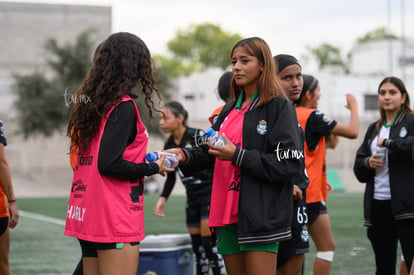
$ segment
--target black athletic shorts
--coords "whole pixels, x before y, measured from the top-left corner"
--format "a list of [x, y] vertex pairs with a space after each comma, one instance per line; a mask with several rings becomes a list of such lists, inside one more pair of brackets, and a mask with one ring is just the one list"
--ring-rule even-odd
[[187, 227], [199, 227], [201, 219], [208, 219], [209, 215], [211, 195], [211, 185], [203, 184], [198, 185], [196, 184], [192, 184], [187, 187], [186, 218]]
[[[80, 243], [82, 252], [82, 257], [97, 257], [97, 251], [100, 250], [121, 249], [123, 248], [124, 243], [100, 243], [87, 241], [79, 239], [78, 239]], [[133, 246], [138, 245], [141, 243], [139, 242], [131, 242], [130, 244]]]
[[7, 217], [3, 217], [5, 218], [0, 218], [0, 236], [3, 235], [6, 230], [7, 230], [8, 226], [9, 218]]
[[318, 217], [319, 215], [323, 214], [327, 214], [328, 212], [326, 205], [324, 201], [320, 201], [322, 202], [308, 203], [307, 206], [307, 212], [309, 219], [309, 225], [312, 225]]
[[[288, 262], [290, 258], [297, 254], [304, 254], [309, 252], [309, 244], [308, 219], [307, 211], [306, 198], [304, 195], [302, 200], [293, 200], [293, 213], [291, 229], [292, 233], [292, 239], [285, 241], [279, 243], [279, 249], [277, 259], [277, 267], [278, 269]], [[302, 190], [303, 195], [306, 193]]]

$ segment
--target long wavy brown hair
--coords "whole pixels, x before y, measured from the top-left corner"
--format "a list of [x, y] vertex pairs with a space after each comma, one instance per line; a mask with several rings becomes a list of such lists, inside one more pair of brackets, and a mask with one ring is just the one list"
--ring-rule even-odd
[[158, 110], [154, 105], [152, 98], [154, 91], [160, 101], [161, 99], [160, 92], [155, 86], [155, 82], [152, 71], [152, 61], [149, 49], [141, 39], [135, 35], [125, 32], [119, 32], [111, 35], [98, 46], [95, 53], [92, 64], [83, 82], [74, 95], [76, 99], [74, 105], [69, 121], [67, 129], [67, 135], [71, 140], [71, 151], [88, 152], [88, 145], [92, 138], [97, 134], [103, 117], [108, 113], [112, 106], [119, 102], [125, 95], [129, 95], [134, 98], [138, 97], [131, 92], [139, 83], [141, 92], [145, 95], [144, 101], [149, 113], [149, 120], [153, 119], [152, 110]]
[[[260, 97], [259, 102], [256, 107], [258, 107], [271, 101], [275, 97], [279, 95], [284, 95], [283, 91], [278, 78], [276, 74], [276, 66], [270, 49], [267, 43], [262, 39], [258, 37], [251, 37], [238, 41], [233, 47], [229, 55], [233, 57], [233, 53], [236, 48], [241, 47], [245, 49], [250, 55], [255, 56], [263, 67], [263, 70], [259, 77], [258, 85], [258, 89]], [[233, 78], [231, 85], [230, 94], [232, 99], [237, 99], [243, 90], [243, 87], [238, 86]]]

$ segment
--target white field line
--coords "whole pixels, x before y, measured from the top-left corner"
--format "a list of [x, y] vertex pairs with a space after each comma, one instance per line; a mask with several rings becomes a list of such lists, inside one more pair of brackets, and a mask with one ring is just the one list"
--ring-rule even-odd
[[[19, 210], [19, 215], [23, 217], [32, 219], [40, 221], [44, 221], [50, 223], [60, 225], [65, 225], [65, 220], [55, 218], [48, 216], [43, 215], [25, 211], [21, 210]], [[54, 273], [43, 273], [40, 275], [69, 275], [72, 273], [64, 273], [60, 274]]]
[[46, 222], [59, 225], [65, 225], [65, 220], [64, 220], [43, 215], [29, 212], [21, 210], [19, 210], [19, 214], [20, 216]]

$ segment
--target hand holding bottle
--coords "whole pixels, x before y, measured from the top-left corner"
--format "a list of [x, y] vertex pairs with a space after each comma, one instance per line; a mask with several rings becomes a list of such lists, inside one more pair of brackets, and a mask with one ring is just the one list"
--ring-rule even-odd
[[209, 149], [208, 153], [212, 155], [220, 160], [225, 161], [230, 161], [232, 160], [236, 150], [236, 146], [231, 142], [225, 134], [223, 134], [222, 137], [224, 139], [225, 145], [221, 146], [219, 146], [213, 145], [208, 143]]
[[369, 167], [377, 169], [385, 167], [385, 160], [387, 152], [387, 148], [382, 146], [384, 139], [382, 138], [378, 138], [376, 150], [376, 153], [369, 158], [368, 163]]
[[169, 168], [173, 168], [177, 167], [179, 163], [178, 159], [176, 155], [165, 151], [153, 151], [155, 152], [150, 152], [146, 154], [146, 160], [150, 162], [153, 162], [161, 158], [162, 155], [165, 155], [164, 167], [165, 166]]
[[166, 171], [167, 172], [172, 172], [176, 169], [165, 166], [166, 155], [164, 153], [160, 158], [153, 162], [155, 163], [159, 166], [159, 170], [158, 172], [161, 176], [165, 176]]
[[185, 157], [182, 150], [178, 148], [173, 148], [165, 150], [165, 152], [171, 153], [176, 155], [179, 162], [180, 163], [182, 163], [185, 159]]
[[206, 135], [209, 143], [216, 146], [224, 146], [226, 143], [224, 139], [219, 133], [220, 132], [216, 131], [212, 128], [208, 128], [205, 132]]

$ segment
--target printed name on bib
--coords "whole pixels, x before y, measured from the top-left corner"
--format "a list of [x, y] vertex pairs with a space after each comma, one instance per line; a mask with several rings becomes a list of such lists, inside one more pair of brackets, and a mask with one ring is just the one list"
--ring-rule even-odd
[[84, 221], [84, 217], [86, 210], [86, 208], [82, 208], [77, 206], [71, 205], [69, 205], [68, 210], [67, 218], [70, 219], [79, 221], [83, 222]]

